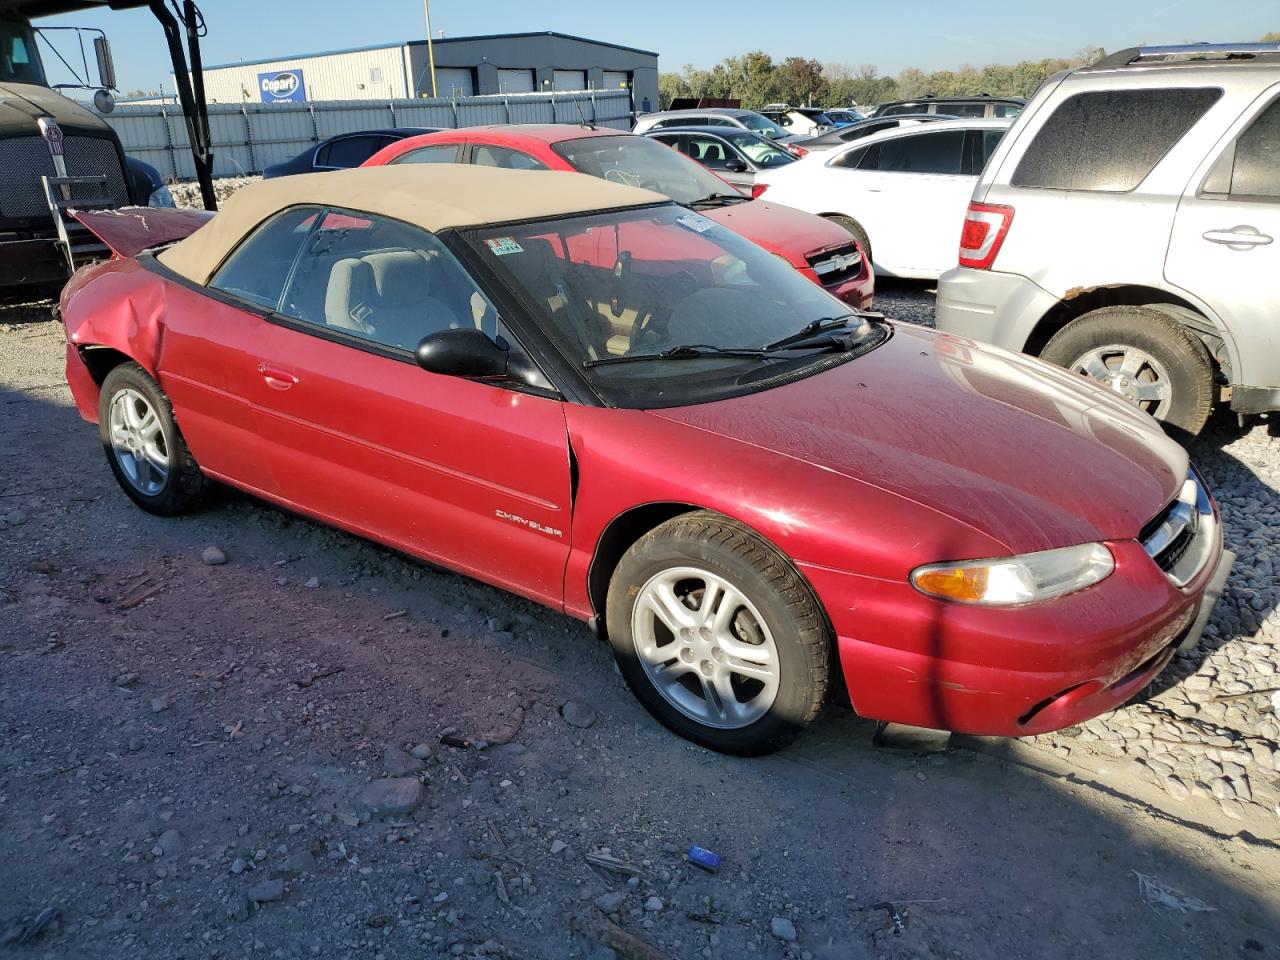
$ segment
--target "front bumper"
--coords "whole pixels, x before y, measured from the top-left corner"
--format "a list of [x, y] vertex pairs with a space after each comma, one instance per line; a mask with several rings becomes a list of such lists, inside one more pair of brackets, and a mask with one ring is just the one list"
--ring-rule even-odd
[[907, 582], [877, 580], [801, 564], [828, 613], [837, 634], [840, 660], [853, 706], [861, 716], [978, 735], [1019, 736], [1039, 734], [1077, 724], [1119, 706], [1136, 694], [1166, 666], [1177, 650], [1195, 644], [1219, 596], [1234, 557], [1222, 550], [1221, 527], [1213, 526], [1210, 560], [1184, 588], [1177, 588], [1136, 541], [1108, 542], [1117, 564], [1114, 573], [1099, 584], [1053, 601], [1012, 608], [970, 606], [936, 600], [919, 593]]
[[1028, 279], [1019, 275], [958, 267], [943, 273], [937, 285], [936, 326], [939, 330], [979, 341], [988, 342], [1013, 351], [1023, 351], [1038, 322], [1060, 301]]

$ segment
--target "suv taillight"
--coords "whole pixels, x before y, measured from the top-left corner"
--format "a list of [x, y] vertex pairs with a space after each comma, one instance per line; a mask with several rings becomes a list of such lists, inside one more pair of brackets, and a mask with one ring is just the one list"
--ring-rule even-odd
[[798, 158], [802, 158], [809, 154], [809, 150], [800, 146], [793, 144], [783, 144], [784, 148], [793, 155]]
[[986, 270], [991, 268], [1011, 225], [1015, 212], [1012, 206], [971, 202], [965, 218], [960, 243], [959, 264], [964, 267]]
[[761, 196], [769, 189], [769, 184], [765, 183], [753, 183], [751, 190], [751, 195], [753, 199], [759, 198]]

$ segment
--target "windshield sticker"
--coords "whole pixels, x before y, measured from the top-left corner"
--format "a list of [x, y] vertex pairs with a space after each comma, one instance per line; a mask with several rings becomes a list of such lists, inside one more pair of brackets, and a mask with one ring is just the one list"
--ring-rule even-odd
[[687, 213], [677, 218], [676, 222], [683, 226], [700, 234], [704, 233], [708, 230], [715, 226], [715, 222], [707, 218], [695, 213]]
[[524, 248], [512, 237], [495, 238], [487, 239], [486, 242], [492, 253], [497, 256], [504, 256], [524, 252]]

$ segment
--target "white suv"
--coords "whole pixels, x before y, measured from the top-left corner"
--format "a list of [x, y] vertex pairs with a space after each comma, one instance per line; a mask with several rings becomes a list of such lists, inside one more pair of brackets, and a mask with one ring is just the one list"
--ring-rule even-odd
[[996, 150], [975, 188], [961, 239], [960, 266], [940, 277], [936, 325], [943, 330], [1030, 353], [1104, 382], [1166, 424], [1192, 435], [1201, 429], [1215, 400], [1225, 398], [1240, 415], [1280, 410], [1280, 43], [1134, 48], [1046, 81]]

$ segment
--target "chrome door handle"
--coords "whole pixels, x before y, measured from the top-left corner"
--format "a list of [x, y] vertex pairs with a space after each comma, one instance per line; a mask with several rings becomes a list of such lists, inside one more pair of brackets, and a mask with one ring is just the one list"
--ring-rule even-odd
[[1248, 225], [1239, 225], [1231, 228], [1206, 231], [1202, 236], [1205, 240], [1230, 246], [1249, 247], [1269, 244], [1273, 242], [1273, 238]]

